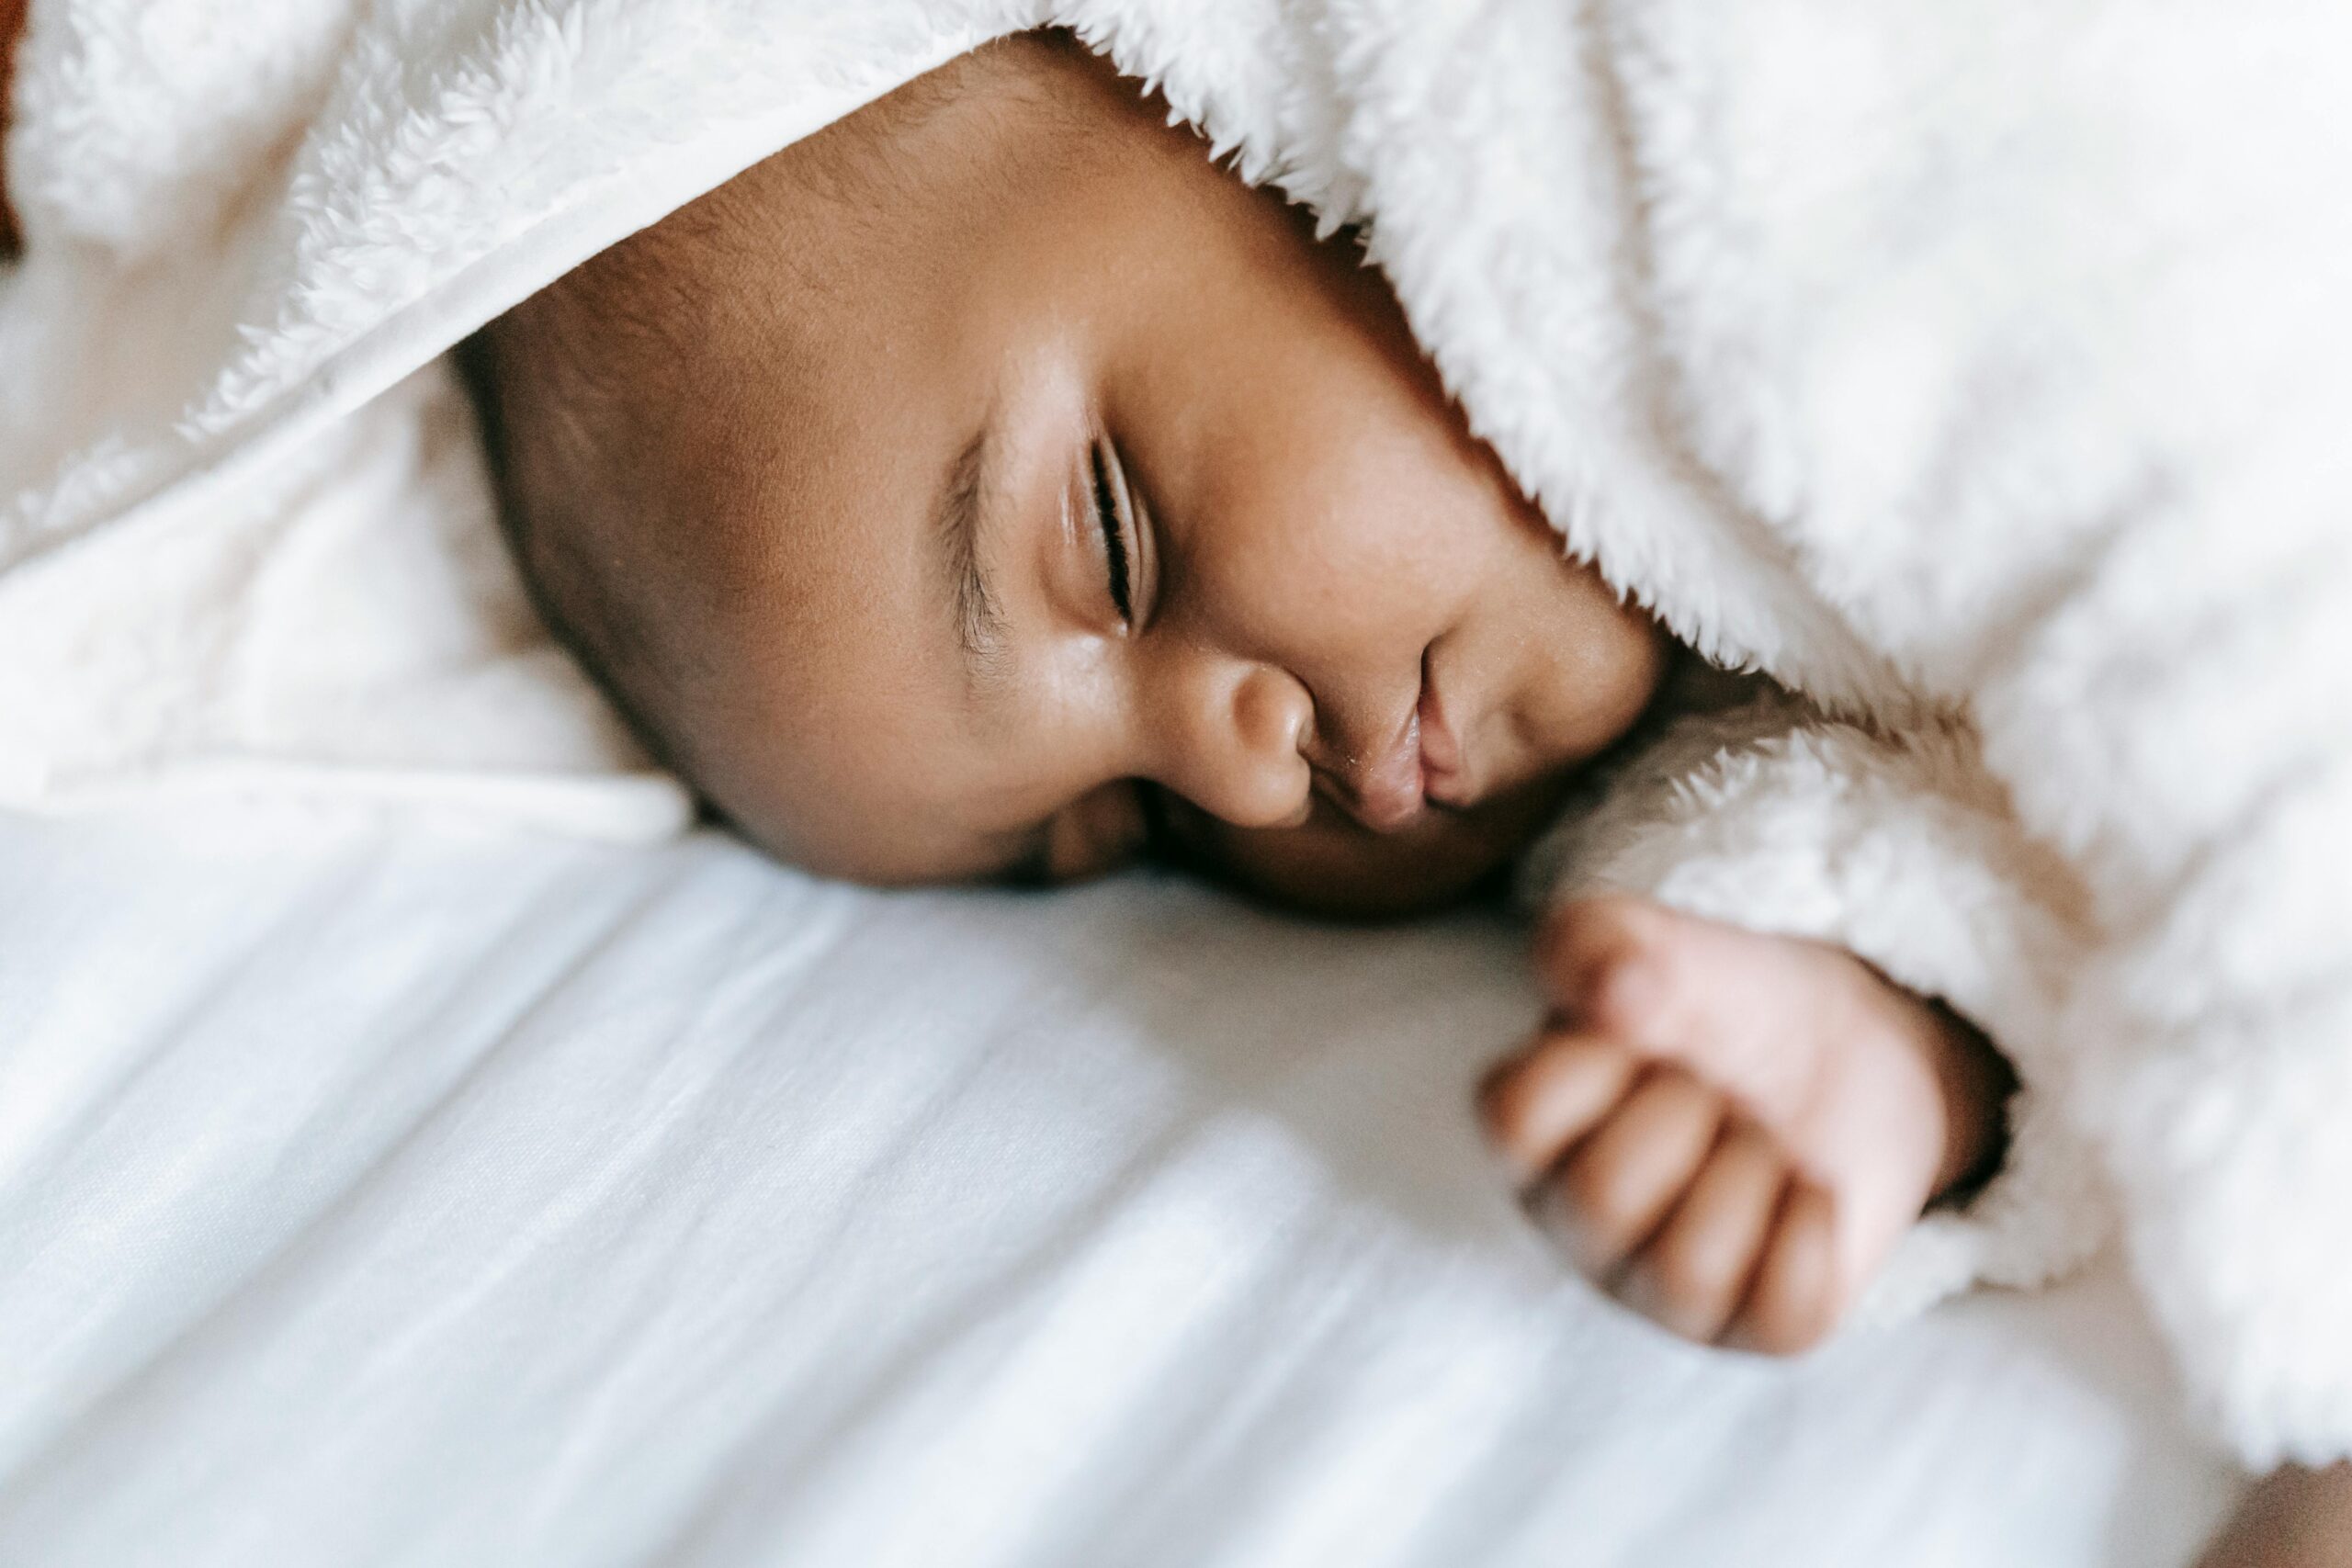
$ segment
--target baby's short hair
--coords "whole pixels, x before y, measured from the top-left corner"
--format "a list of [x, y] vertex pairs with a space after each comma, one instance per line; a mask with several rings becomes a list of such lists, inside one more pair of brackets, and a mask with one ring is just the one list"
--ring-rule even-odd
[[[608, 249], [471, 335], [455, 356], [480, 417], [503, 529], [539, 612], [606, 690], [656, 755], [693, 778], [697, 740], [710, 728], [697, 700], [709, 685], [693, 632], [712, 593], [723, 592], [729, 521], [729, 457], [742, 461], [730, 428], [759, 416], [758, 400], [824, 371], [809, 353], [792, 354], [790, 299], [856, 287], [849, 269], [827, 265], [810, 236], [839, 224], [878, 237], [891, 193], [916, 181], [905, 152], [912, 138], [946, 106], [979, 96], [997, 113], [1016, 105], [1055, 109], [1049, 73], [1034, 68], [1083, 50], [1069, 34], [1050, 30], [997, 41], [907, 85]], [[786, 350], [762, 357], [758, 380], [729, 377], [722, 342], [755, 333]]]
[[673, 611], [649, 524], [669, 510], [669, 462], [645, 422], [660, 402], [659, 385], [674, 370], [673, 327], [645, 291], [668, 247], [651, 232], [605, 253], [466, 340], [456, 356], [479, 415], [502, 528], [533, 600], [550, 626], [616, 700], [657, 754], [670, 756], [678, 743], [663, 718], [674, 709], [664, 696], [675, 683]]

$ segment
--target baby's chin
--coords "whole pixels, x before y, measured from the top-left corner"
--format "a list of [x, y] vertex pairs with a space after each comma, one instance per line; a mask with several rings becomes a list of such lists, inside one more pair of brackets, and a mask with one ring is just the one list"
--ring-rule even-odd
[[1500, 891], [1509, 866], [1550, 824], [1566, 788], [1566, 780], [1546, 780], [1463, 812], [1434, 812], [1398, 833], [1374, 833], [1319, 801], [1308, 822], [1297, 828], [1242, 829], [1184, 807], [1170, 811], [1170, 836], [1187, 867], [1278, 906], [1318, 916], [1354, 920], [1389, 920], [1434, 912]]

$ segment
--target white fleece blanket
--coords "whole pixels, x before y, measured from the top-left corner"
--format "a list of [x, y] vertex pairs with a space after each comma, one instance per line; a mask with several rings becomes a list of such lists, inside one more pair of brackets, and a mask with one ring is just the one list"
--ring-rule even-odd
[[1840, 941], [1986, 1021], [2029, 1077], [2011, 1169], [1967, 1218], [1925, 1228], [1890, 1290], [1917, 1300], [1983, 1275], [2025, 1282], [2064, 1267], [2101, 1235], [2112, 1187], [2133, 1268], [2204, 1408], [2251, 1462], [2352, 1452], [2352, 1267], [2335, 1197], [2352, 1182], [2352, 138], [2341, 78], [2352, 21], [2332, 0], [2125, 7], [2048, 0], [1655, 0], [1441, 6], [1399, 0], [1115, 0], [1063, 6], [799, 0], [390, 0], [374, 6], [35, 0], [11, 156], [28, 244], [0, 303], [0, 793], [42, 809], [229, 780], [465, 798], [621, 837], [671, 831], [684, 797], [639, 771], [578, 681], [550, 660], [481, 534], [481, 484], [431, 357], [476, 323], [744, 165], [991, 32], [1070, 21], [1266, 176], [1334, 218], [1369, 218], [1376, 254], [1464, 408], [1578, 549], [1704, 652], [1766, 670], [1850, 728], [1774, 705], [1697, 720], [1553, 855], [1569, 883], [1634, 885], [1710, 912]]

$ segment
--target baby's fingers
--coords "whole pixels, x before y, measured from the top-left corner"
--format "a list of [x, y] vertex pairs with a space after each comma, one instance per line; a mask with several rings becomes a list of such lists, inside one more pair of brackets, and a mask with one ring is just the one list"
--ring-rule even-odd
[[1758, 1128], [1742, 1122], [1730, 1128], [1708, 1157], [1670, 1217], [1634, 1258], [1622, 1293], [1628, 1303], [1675, 1333], [1702, 1343], [1715, 1340], [1728, 1327], [1758, 1270], [1788, 1182], [1788, 1170], [1777, 1143]]
[[1600, 1127], [1572, 1151], [1539, 1195], [1538, 1213], [1566, 1246], [1576, 1262], [1591, 1276], [1604, 1279], [1649, 1236], [1683, 1194], [1713, 1145], [1724, 1112], [1720, 1097], [1685, 1074], [1668, 1069], [1649, 1072]]
[[1812, 1348], [1833, 1325], [1837, 1300], [1833, 1202], [1822, 1190], [1801, 1179], [1791, 1181], [1747, 1296], [1723, 1338], [1726, 1345], [1770, 1355], [1792, 1355]]
[[1639, 1069], [1636, 1058], [1623, 1047], [1591, 1035], [1555, 1034], [1545, 1036], [1528, 1053], [1497, 1067], [1481, 1086], [1477, 1101], [1487, 1138], [1508, 1162], [1521, 1188], [1534, 1182], [1620, 1102]]

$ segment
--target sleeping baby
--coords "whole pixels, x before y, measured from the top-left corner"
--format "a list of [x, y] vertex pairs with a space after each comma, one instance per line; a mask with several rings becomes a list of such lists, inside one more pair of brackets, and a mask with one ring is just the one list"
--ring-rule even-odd
[[[544, 5], [437, 4], [272, 10], [266, 70], [245, 65], [217, 18], [128, 47], [70, 5], [29, 36], [10, 155], [26, 244], [0, 345], [50, 374], [0, 381], [0, 560], [18, 671], [121, 652], [102, 681], [0, 690], [0, 799], [290, 754], [314, 784], [390, 764], [389, 790], [447, 786], [362, 713], [351, 752], [288, 743], [287, 713], [255, 669], [379, 669], [273, 570], [318, 532], [356, 539], [484, 515], [469, 429], [435, 446], [430, 361], [458, 338], [514, 554], [541, 608], [660, 757], [744, 834], [793, 863], [865, 882], [1067, 882], [1153, 857], [1335, 915], [1393, 916], [1516, 881], [1543, 912], [1532, 953], [1547, 1013], [1479, 1091], [1478, 1112], [1537, 1220], [1611, 1294], [1692, 1340], [1783, 1353], [1977, 1283], [2035, 1286], [2118, 1240], [2200, 1416], [2252, 1470], [2269, 1472], [2214, 1562], [2340, 1562], [2352, 1535], [2352, 1288], [2338, 1195], [2352, 1189], [2352, 496], [2351, 264], [2339, 59], [2325, 0], [2257, 27], [2221, 0], [2109, 13], [2018, 0], [1748, 6], [1322, 5], [1312, 0]], [[424, 762], [479, 762], [576, 802], [605, 729], [547, 726], [523, 659], [462, 685], [467, 733]], [[122, 649], [62, 606], [112, 553], [142, 636]], [[230, 607], [272, 591], [297, 635], [257, 638]], [[1144, 93], [1046, 20], [1075, 21], [1166, 99]]]
[[[1080, 48], [1028, 38], [975, 54], [775, 158], [580, 269], [491, 327], [469, 349], [515, 546], [545, 609], [662, 755], [745, 833], [792, 863], [860, 881], [1074, 880], [1159, 850], [1317, 908], [1392, 913], [1462, 893], [1526, 847], [1577, 779], [1657, 721], [1678, 656], [1656, 625], [1575, 560], [1451, 408], [1377, 274], [1268, 195], [1243, 187]], [[1556, 1018], [1486, 1095], [1490, 1130], [1579, 1262], [1660, 1321], [1693, 1337], [1792, 1352], [1828, 1331], [1923, 1207], [1982, 1172], [1998, 1145], [2002, 1067], [1970, 1027], [1846, 953], [1611, 898], [1555, 911], [1537, 949]]]
[[[1691, 1339], [1779, 1353], [1811, 1347], [1855, 1311], [1912, 1307], [1977, 1280], [2031, 1285], [2072, 1267], [2107, 1235], [2113, 1170], [2066, 1101], [2106, 1071], [2059, 1023], [2120, 905], [2098, 852], [2132, 826], [2078, 800], [2018, 801], [1977, 728], [2007, 637], [2086, 636], [2082, 616], [1937, 636], [1972, 563], [1893, 560], [1893, 580], [1936, 586], [1915, 620], [1857, 599], [1851, 671], [1818, 682], [1823, 706], [1714, 669], [1561, 540], [1450, 400], [1385, 281], [1354, 243], [1216, 167], [1197, 139], [1074, 43], [1031, 34], [964, 57], [763, 164], [569, 275], [480, 333], [463, 356], [494, 456], [506, 525], [542, 608], [661, 755], [744, 833], [794, 863], [856, 880], [1067, 882], [1153, 854], [1317, 910], [1388, 915], [1460, 897], [1522, 858], [1546, 909], [1533, 952], [1550, 1015], [1482, 1089], [1480, 1113], [1532, 1210], [1578, 1266], [1632, 1307]], [[2257, 1464], [2332, 1459], [2325, 1411], [2290, 1411], [2277, 1428], [2225, 1408], [2221, 1419]], [[2321, 1517], [2352, 1489], [2336, 1470], [2258, 1493], [2244, 1539]], [[2195, 1333], [2238, 1334], [2157, 1287], [2157, 1308]], [[2054, 552], [2046, 610], [2098, 563]], [[2163, 1092], [2107, 1072], [2119, 1103]], [[1840, 700], [1869, 680], [1901, 698]]]

